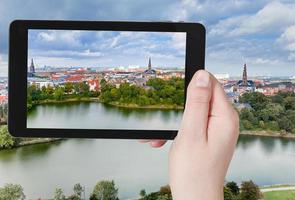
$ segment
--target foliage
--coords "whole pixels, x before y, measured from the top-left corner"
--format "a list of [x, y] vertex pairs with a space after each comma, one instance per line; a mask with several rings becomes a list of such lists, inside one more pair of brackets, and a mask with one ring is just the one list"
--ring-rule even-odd
[[240, 98], [240, 102], [245, 103], [249, 103], [253, 109], [244, 108], [239, 111], [240, 117], [240, 125], [241, 129], [250, 130], [262, 129], [265, 130], [278, 131], [295, 132], [295, 94], [290, 92], [284, 93], [279, 93], [271, 97], [264, 96], [263, 94], [255, 92], [251, 93], [246, 93]]
[[22, 186], [15, 184], [7, 184], [2, 188], [0, 188], [0, 200], [23, 200], [25, 199], [25, 195]]
[[20, 143], [21, 139], [19, 138], [15, 138], [13, 137], [9, 134], [7, 125], [1, 125], [0, 128], [0, 149], [4, 149], [11, 148], [16, 146]]
[[62, 189], [60, 188], [56, 188], [55, 190], [53, 199], [56, 200], [66, 200], [66, 198], [64, 194]]
[[228, 187], [224, 187], [224, 200], [235, 200], [235, 196], [234, 195]]
[[141, 198], [144, 198], [146, 195], [146, 191], [143, 189], [142, 189], [139, 194]]
[[182, 106], [184, 102], [184, 79], [178, 78], [174, 78], [167, 80], [156, 78], [154, 78], [147, 81], [146, 87], [135, 86], [128, 83], [122, 83], [117, 89], [115, 86], [105, 83], [100, 86], [102, 86], [101, 90], [100, 99], [106, 103], [112, 103], [114, 102], [122, 104], [136, 104], [140, 106], [151, 105], [159, 105], [157, 104], [169, 105]]
[[236, 182], [230, 181], [232, 182], [227, 182], [226, 184], [226, 188], [228, 188], [231, 192], [233, 195], [238, 195], [240, 191], [239, 187]]
[[114, 181], [110, 181], [105, 180], [98, 182], [95, 186], [91, 195], [91, 199], [94, 200], [117, 200], [118, 198], [118, 188], [116, 188]]
[[256, 200], [260, 199], [261, 195], [262, 195], [260, 191], [258, 186], [252, 181], [251, 180], [249, 181], [242, 182], [241, 186], [240, 199], [241, 200]]
[[132, 104], [140, 106], [155, 105], [183, 106], [184, 102], [184, 79], [180, 78], [172, 78], [168, 80], [164, 80], [158, 78], [148, 79], [145, 86], [141, 86], [131, 85], [128, 83], [122, 83], [118, 88], [114, 85], [107, 83], [105, 79], [100, 80], [101, 92], [95, 91], [89, 91], [89, 86], [86, 82], [72, 83], [68, 82], [63, 85], [54, 87], [50, 86], [40, 88], [34, 84], [28, 86], [27, 93], [27, 110], [31, 110], [35, 105], [42, 101], [47, 100], [52, 100], [61, 101], [68, 98], [95, 97], [99, 97], [102, 102], [112, 104], [110, 103], [123, 104]]

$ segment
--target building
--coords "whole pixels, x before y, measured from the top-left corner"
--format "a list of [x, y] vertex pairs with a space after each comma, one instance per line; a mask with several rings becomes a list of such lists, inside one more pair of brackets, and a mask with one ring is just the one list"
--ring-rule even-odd
[[148, 69], [144, 71], [143, 76], [146, 78], [156, 78], [156, 70], [152, 69], [151, 58], [149, 58], [148, 67]]
[[236, 85], [237, 85], [237, 91], [240, 93], [250, 92], [254, 92], [255, 88], [255, 84], [253, 80], [248, 80], [247, 71], [247, 66], [245, 62], [243, 70], [242, 80], [239, 80]]
[[95, 80], [88, 80], [87, 82], [89, 86], [89, 91], [99, 91], [100, 89], [100, 83], [98, 79], [93, 79]]
[[34, 77], [35, 72], [35, 68], [33, 59], [31, 59], [31, 64], [29, 68], [28, 75], [28, 77]]

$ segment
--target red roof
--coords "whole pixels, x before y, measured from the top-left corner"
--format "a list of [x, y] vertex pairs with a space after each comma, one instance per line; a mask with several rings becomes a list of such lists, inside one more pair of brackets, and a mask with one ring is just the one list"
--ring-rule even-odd
[[84, 76], [72, 76], [65, 78], [65, 81], [71, 82], [75, 82], [82, 81], [83, 77]]

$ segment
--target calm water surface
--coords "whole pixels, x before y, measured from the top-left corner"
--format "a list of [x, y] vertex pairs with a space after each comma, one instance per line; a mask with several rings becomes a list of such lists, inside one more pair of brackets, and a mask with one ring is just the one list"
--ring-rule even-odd
[[40, 105], [34, 108], [30, 113], [28, 117], [27, 124], [29, 128], [76, 128], [99, 129], [137, 129], [141, 130], [145, 129], [156, 130], [177, 130], [182, 117], [182, 110], [169, 110], [147, 109], [121, 108], [116, 107], [94, 102], [85, 102], [83, 103], [50, 104], [44, 105]]
[[[126, 199], [138, 196], [139, 191], [144, 188], [149, 192], [157, 190], [159, 187], [168, 183], [168, 152], [171, 142], [160, 149], [154, 149], [133, 140], [106, 140], [72, 139], [49, 144], [43, 144], [18, 148], [10, 150], [0, 151], [0, 183], [1, 187], [5, 183], [17, 183], [22, 185], [28, 198], [35, 199], [39, 197], [46, 198], [52, 197], [55, 188], [60, 187], [64, 189], [67, 195], [71, 193], [74, 184], [79, 182], [86, 187], [86, 195], [88, 196], [92, 190], [96, 182], [103, 179], [114, 179], [119, 189], [119, 195], [121, 199]], [[265, 185], [283, 183], [295, 183], [295, 141], [292, 140], [251, 136], [240, 136], [237, 148], [226, 179], [238, 182], [251, 179], [260, 185]], [[156, 112], [160, 116], [166, 116], [166, 114], [162, 115]]]

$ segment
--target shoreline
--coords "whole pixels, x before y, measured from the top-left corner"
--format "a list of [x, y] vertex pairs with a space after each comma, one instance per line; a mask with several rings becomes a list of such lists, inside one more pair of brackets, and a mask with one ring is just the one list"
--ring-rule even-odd
[[251, 130], [242, 130], [244, 131], [240, 131], [240, 135], [246, 135], [255, 136], [270, 137], [277, 138], [294, 139], [295, 141], [295, 134], [279, 132], [278, 130], [277, 132], [266, 130], [253, 131]]
[[183, 106], [173, 105], [163, 105], [165, 104], [151, 105], [141, 106], [137, 104], [126, 104], [115, 102], [106, 103], [100, 100], [99, 98], [95, 97], [82, 97], [80, 98], [70, 98], [62, 100], [54, 100], [48, 99], [50, 100], [44, 100], [37, 102], [33, 104], [34, 106], [38, 105], [51, 104], [60, 104], [64, 103], [85, 102], [94, 102], [101, 103], [106, 105], [111, 106], [122, 108], [127, 108], [146, 109], [158, 109], [169, 110], [173, 109], [178, 110], [182, 110], [184, 109]]
[[27, 146], [42, 144], [58, 142], [58, 141], [65, 140], [64, 138], [36, 138], [34, 139], [25, 141], [21, 141], [18, 145], [8, 148], [0, 149], [0, 151], [10, 150], [19, 148]]

